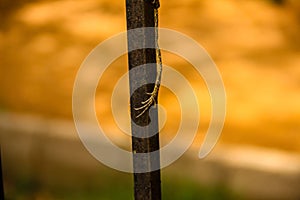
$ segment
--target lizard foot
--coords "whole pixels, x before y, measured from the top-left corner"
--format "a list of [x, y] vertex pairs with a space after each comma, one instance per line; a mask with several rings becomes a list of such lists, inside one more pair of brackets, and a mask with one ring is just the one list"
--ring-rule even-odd
[[142, 110], [142, 112], [135, 117], [138, 118], [144, 114], [152, 105], [152, 104], [156, 105], [156, 100], [155, 100], [157, 93], [158, 92], [154, 90], [153, 92], [149, 93], [146, 94], [151, 96], [146, 100], [141, 102], [142, 106], [135, 108], [133, 109], [137, 111]]

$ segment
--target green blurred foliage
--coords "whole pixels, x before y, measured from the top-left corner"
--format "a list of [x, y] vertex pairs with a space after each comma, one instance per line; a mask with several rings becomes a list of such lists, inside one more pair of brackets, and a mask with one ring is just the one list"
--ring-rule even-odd
[[[108, 176], [109, 175], [97, 174], [93, 179], [85, 180], [81, 180], [78, 184], [70, 183], [62, 186], [58, 183], [57, 185], [43, 185], [31, 177], [26, 177], [20, 178], [16, 181], [14, 189], [12, 193], [7, 194], [7, 200], [47, 199], [64, 200], [78, 200], [85, 199], [92, 200], [96, 199], [107, 200], [133, 199], [133, 182], [131, 175], [123, 174]], [[243, 199], [242, 198], [231, 192], [221, 185], [212, 187], [204, 186], [195, 181], [188, 178], [177, 177], [168, 175], [163, 177], [162, 184], [162, 199], [165, 200], [223, 200]]]

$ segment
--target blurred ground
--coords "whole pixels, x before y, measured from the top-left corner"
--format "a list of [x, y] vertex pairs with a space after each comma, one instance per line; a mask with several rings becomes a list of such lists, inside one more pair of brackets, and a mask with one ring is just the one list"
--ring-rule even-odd
[[[227, 116], [225, 126], [219, 144], [232, 145], [252, 145], [299, 155], [300, 149], [300, 67], [300, 39], [300, 3], [296, 0], [277, 1], [255, 0], [236, 1], [232, 0], [190, 0], [180, 1], [161, 1], [160, 16], [160, 26], [177, 30], [193, 38], [207, 50], [219, 68], [222, 75], [227, 93]], [[72, 91], [76, 73], [84, 59], [97, 44], [117, 33], [126, 29], [124, 1], [108, 0], [59, 0], [55, 1], [39, 0], [15, 1], [1, 0], [0, 5], [1, 16], [0, 33], [0, 112], [36, 115], [48, 119], [59, 119], [72, 120]], [[96, 107], [98, 118], [106, 124], [105, 129], [112, 133], [111, 138], [124, 137], [111, 116], [110, 99], [114, 85], [127, 70], [127, 59], [124, 55], [114, 62], [102, 77], [96, 97]], [[163, 51], [163, 62], [179, 71], [189, 80], [196, 91], [201, 109], [201, 122], [198, 135], [194, 146], [198, 148], [208, 127], [210, 112], [209, 96], [200, 76], [195, 76], [195, 70], [184, 59]], [[168, 118], [161, 134], [163, 144], [168, 142], [176, 132], [181, 117], [175, 95], [165, 88], [161, 89], [159, 98], [160, 102], [172, 118]], [[6, 145], [3, 135], [8, 133], [3, 131], [1, 140], [2, 146]]]
[[[105, 166], [96, 160], [84, 147], [79, 139], [75, 137], [76, 131], [72, 122], [67, 120], [51, 120], [29, 115], [0, 114], [0, 138], [2, 142], [3, 156], [3, 166], [5, 189], [7, 199], [133, 199], [133, 186], [131, 174], [122, 173]], [[185, 155], [169, 166], [162, 170], [162, 187], [163, 199], [184, 199], [188, 200], [203, 199], [211, 200], [228, 199], [300, 199], [300, 159], [299, 154], [288, 153], [283, 151], [251, 146], [223, 145], [219, 144], [209, 156], [203, 160], [197, 159], [198, 149], [191, 148]], [[103, 152], [107, 151], [107, 144], [102, 143], [97, 147]], [[119, 165], [123, 164], [119, 159]]]

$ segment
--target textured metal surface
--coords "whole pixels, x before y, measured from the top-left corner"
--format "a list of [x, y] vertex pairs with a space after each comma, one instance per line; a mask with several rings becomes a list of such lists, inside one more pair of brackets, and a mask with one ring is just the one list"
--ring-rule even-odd
[[[135, 86], [145, 83], [154, 82], [156, 75], [156, 67], [148, 66], [142, 70], [139, 70], [135, 73], [130, 73], [130, 89], [132, 94], [130, 98], [131, 116], [132, 123], [142, 126], [147, 127], [141, 131], [141, 129], [137, 129], [132, 125], [132, 146], [134, 167], [134, 171], [142, 165], [147, 165], [151, 170], [151, 166], [159, 164], [160, 159], [158, 154], [154, 157], [149, 155], [148, 159], [141, 159], [135, 155], [138, 153], [146, 153], [159, 150], [158, 119], [157, 109], [153, 107], [152, 126], [146, 126], [150, 124], [149, 110], [140, 117], [135, 117], [140, 113], [133, 109], [141, 106], [141, 102], [146, 100], [149, 96], [146, 92], [150, 92], [154, 89], [154, 84], [144, 84], [135, 91], [132, 91]], [[150, 1], [140, 0], [126, 0], [126, 5], [127, 27], [128, 30], [137, 28], [148, 27], [155, 27], [154, 12], [154, 7]], [[157, 200], [161, 199], [160, 169], [152, 172], [142, 173], [134, 173], [134, 195], [136, 200], [151, 200], [155, 199]], [[155, 49], [139, 49], [128, 53], [129, 70], [148, 63], [156, 63], [156, 53]], [[135, 35], [128, 35], [128, 47], [139, 46], [141, 42], [147, 44], [151, 43], [155, 47], [155, 33], [154, 32]], [[158, 133], [153, 136], [149, 137], [152, 132]], [[145, 137], [142, 138], [136, 137], [137, 135]]]

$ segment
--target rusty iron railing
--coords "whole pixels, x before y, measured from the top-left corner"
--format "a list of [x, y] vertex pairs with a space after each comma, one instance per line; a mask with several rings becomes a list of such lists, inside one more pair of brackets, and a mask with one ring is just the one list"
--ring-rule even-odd
[[[134, 194], [135, 200], [161, 200], [161, 189], [160, 170], [156, 163], [160, 163], [159, 150], [159, 141], [158, 116], [157, 107], [152, 107], [151, 116], [150, 120], [148, 109], [142, 116], [137, 117], [140, 112], [133, 108], [140, 108], [142, 102], [149, 98], [149, 92], [153, 91], [154, 85], [153, 80], [155, 80], [157, 71], [155, 65], [154, 67], [148, 66], [136, 71], [136, 73], [129, 73], [130, 90], [132, 94], [130, 98], [131, 118], [132, 145], [133, 159], [134, 181]], [[155, 27], [155, 18], [154, 14], [155, 8], [151, 2], [147, 0], [126, 0], [126, 7], [127, 29], [130, 30], [138, 28], [151, 27]], [[129, 70], [130, 70], [148, 63], [156, 63], [156, 50], [153, 48], [141, 48], [129, 52], [128, 55]], [[151, 29], [150, 32], [142, 34], [132, 34], [128, 31], [128, 49], [134, 49], [133, 46], [138, 46], [138, 42], [145, 44], [152, 44], [149, 46], [155, 46], [155, 29]], [[150, 170], [146, 172], [141, 173], [138, 169], [141, 165], [146, 166], [150, 166]], [[141, 153], [148, 155], [149, 156], [143, 159], [137, 155]], [[150, 152], [155, 152], [153, 151], [159, 152], [154, 156], [150, 156]], [[136, 125], [148, 128], [139, 129]], [[143, 83], [149, 83], [139, 87], [137, 87]], [[151, 166], [156, 166], [154, 170], [151, 170]], [[150, 123], [151, 121], [151, 126], [147, 127]], [[138, 88], [134, 92], [134, 88]]]

